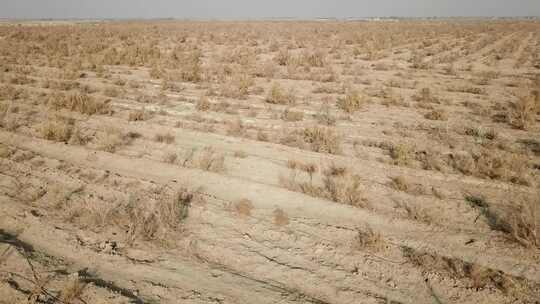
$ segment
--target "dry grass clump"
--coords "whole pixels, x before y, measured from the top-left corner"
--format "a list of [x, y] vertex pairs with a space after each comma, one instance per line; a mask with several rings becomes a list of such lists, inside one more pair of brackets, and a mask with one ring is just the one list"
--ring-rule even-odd
[[53, 117], [48, 117], [47, 121], [43, 123], [40, 129], [41, 134], [44, 138], [48, 140], [52, 140], [60, 142], [68, 142], [72, 135], [72, 132], [74, 128], [75, 120], [73, 119], [57, 116]]
[[159, 133], [155, 135], [154, 140], [160, 143], [162, 143], [171, 144], [175, 142], [175, 135], [171, 133]]
[[67, 96], [63, 94], [54, 94], [50, 96], [48, 102], [49, 106], [57, 110], [63, 108], [73, 111], [76, 111], [80, 113], [89, 115], [98, 114], [110, 114], [112, 110], [109, 100], [98, 100], [91, 96], [83, 93], [72, 93]]
[[295, 111], [288, 108], [284, 110], [281, 116], [281, 119], [285, 121], [291, 122], [295, 122], [302, 121], [304, 117], [304, 113], [300, 111]]
[[[279, 180], [281, 185], [292, 191], [299, 192], [312, 196], [326, 199], [337, 202], [354, 206], [365, 207], [366, 203], [362, 198], [361, 179], [358, 175], [353, 174], [345, 167], [338, 166], [334, 164], [329, 165], [326, 169], [321, 171], [321, 183], [318, 184], [313, 181], [313, 176], [317, 171], [317, 166], [310, 164], [303, 164], [297, 161], [289, 161], [288, 166], [290, 173], [288, 177], [280, 176]], [[300, 175], [303, 172], [305, 176]]]
[[292, 90], [290, 90], [287, 92], [283, 89], [279, 83], [275, 82], [272, 86], [266, 98], [266, 102], [269, 103], [274, 104], [291, 105], [295, 103], [295, 98], [294, 94]]
[[337, 154], [341, 153], [341, 137], [334, 129], [327, 127], [323, 127], [316, 126], [312, 127], [304, 128], [302, 136], [304, 142], [307, 143], [312, 151], [324, 153]]
[[348, 92], [344, 98], [339, 98], [337, 102], [337, 106], [344, 111], [348, 113], [352, 113], [360, 109], [366, 101], [365, 97], [360, 95], [357, 91], [353, 90], [352, 90]]

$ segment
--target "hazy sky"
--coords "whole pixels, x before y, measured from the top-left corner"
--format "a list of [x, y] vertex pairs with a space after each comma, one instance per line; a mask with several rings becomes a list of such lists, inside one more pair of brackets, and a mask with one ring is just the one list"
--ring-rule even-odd
[[251, 19], [271, 17], [297, 17], [302, 18], [325, 17], [333, 17], [398, 16], [416, 17], [435, 16], [540, 16], [540, 0], [266, 0], [156, 0], [152, 1], [148, 0], [0, 0], [0, 18], [153, 18], [160, 17], [193, 18]]

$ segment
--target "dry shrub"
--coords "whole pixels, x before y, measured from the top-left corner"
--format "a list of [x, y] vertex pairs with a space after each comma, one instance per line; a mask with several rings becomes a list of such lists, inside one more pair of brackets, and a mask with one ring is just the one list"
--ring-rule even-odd
[[344, 111], [348, 113], [352, 113], [360, 109], [366, 101], [364, 96], [361, 96], [357, 91], [353, 90], [349, 91], [344, 98], [339, 98], [337, 102], [337, 106]]
[[54, 118], [48, 117], [47, 121], [43, 123], [40, 129], [41, 133], [44, 139], [51, 140], [62, 142], [68, 142], [72, 134], [74, 127], [75, 122], [74, 119], [64, 118], [66, 117], [55, 116]]
[[[280, 184], [291, 191], [300, 192], [314, 197], [318, 197], [345, 204], [356, 206], [364, 207], [365, 203], [362, 198], [362, 190], [359, 176], [351, 173], [347, 168], [332, 164], [322, 171], [321, 184], [315, 184], [313, 181], [313, 174], [317, 171], [317, 167], [312, 164], [303, 164], [297, 161], [289, 161], [288, 166], [290, 173], [288, 177], [280, 176]], [[309, 181], [298, 174], [303, 171], [309, 178]]]
[[424, 115], [425, 118], [429, 120], [439, 120], [444, 121], [448, 120], [448, 116], [446, 112], [442, 109], [436, 109], [434, 110], [429, 112]]
[[288, 108], [284, 110], [281, 116], [281, 119], [285, 121], [294, 122], [302, 121], [304, 116], [304, 113], [300, 111], [295, 111]]
[[155, 141], [162, 143], [171, 144], [175, 142], [175, 138], [174, 134], [170, 133], [159, 133], [154, 136]]
[[304, 129], [302, 135], [303, 141], [309, 145], [311, 150], [317, 152], [335, 154], [341, 153], [341, 137], [333, 128], [315, 126], [313, 127], [309, 127]]
[[50, 96], [48, 102], [49, 106], [57, 110], [61, 108], [65, 108], [72, 111], [76, 111], [80, 113], [89, 115], [98, 114], [110, 114], [112, 110], [111, 111], [111, 106], [108, 100], [97, 100], [93, 97], [89, 95], [85, 94], [77, 93], [73, 93], [68, 95], [60, 94], [54, 94]]
[[295, 98], [294, 94], [292, 90], [290, 90], [287, 92], [283, 89], [279, 83], [275, 82], [272, 86], [266, 98], [266, 102], [273, 104], [291, 105], [295, 103]]

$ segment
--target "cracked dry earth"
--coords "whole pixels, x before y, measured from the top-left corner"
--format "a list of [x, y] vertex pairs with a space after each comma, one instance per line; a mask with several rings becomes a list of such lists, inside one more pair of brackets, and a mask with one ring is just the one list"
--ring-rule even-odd
[[[540, 25], [534, 21], [417, 22], [348, 23], [332, 22], [186, 23], [182, 22], [0, 25], [1, 102], [4, 106], [0, 134], [0, 303], [490, 303], [540, 303], [540, 258], [538, 237], [517, 235], [515, 228], [493, 229], [487, 209], [527, 201], [540, 213], [538, 194], [540, 128], [536, 111], [526, 129], [493, 118], [517, 97], [515, 92], [534, 84], [540, 50]], [[321, 123], [319, 110], [324, 104], [335, 121], [331, 128], [339, 134], [340, 150], [318, 149], [308, 142], [291, 144], [286, 135]], [[450, 165], [462, 154], [477, 149], [521, 161], [521, 167], [503, 167], [504, 174], [486, 174]], [[66, 94], [81, 91], [96, 99], [109, 99], [107, 113], [82, 113], [75, 108], [50, 106], [59, 90]], [[256, 70], [279, 55], [279, 48], [288, 48], [292, 57], [315, 48], [324, 54], [324, 67], [305, 67], [297, 63], [277, 64], [271, 77]], [[174, 78], [174, 72], [187, 69], [182, 61], [175, 67], [166, 60], [177, 45], [183, 53], [198, 47], [202, 52], [200, 80]], [[345, 198], [310, 188], [336, 182], [338, 187], [351, 187], [324, 173], [331, 166], [357, 185]], [[346, 85], [367, 96], [360, 110], [348, 113], [336, 106]], [[295, 105], [283, 105], [266, 102], [274, 80], [295, 91]], [[118, 54], [136, 44], [145, 45], [147, 38], [154, 41], [159, 57], [132, 60]], [[230, 73], [248, 74], [253, 81], [241, 96], [232, 96], [219, 84], [229, 81]], [[70, 118], [71, 137], [61, 139], [42, 131], [51, 117]], [[390, 145], [404, 142], [414, 149], [412, 159], [400, 157]], [[423, 103], [413, 96], [427, 86], [439, 101]], [[442, 164], [427, 166], [421, 160], [435, 148]], [[302, 119], [293, 122], [279, 117], [286, 109], [304, 113]], [[496, 132], [497, 137], [471, 135], [463, 126]], [[434, 108], [446, 111], [447, 120], [425, 119]], [[78, 61], [76, 78], [65, 76], [65, 68]], [[295, 168], [308, 163], [315, 167], [311, 175]], [[132, 112], [145, 108], [145, 119], [131, 119]], [[210, 110], [198, 106], [202, 95], [208, 95]], [[532, 218], [532, 231], [539, 234], [539, 215]], [[171, 78], [154, 76], [154, 64]], [[411, 66], [411, 58], [420, 56], [422, 68]], [[485, 81], [473, 82], [489, 72], [495, 73]], [[69, 85], [64, 91], [50, 83]], [[107, 59], [113, 47], [116, 60]], [[456, 71], [445, 72], [451, 62]], [[235, 53], [240, 59], [227, 61]]]

